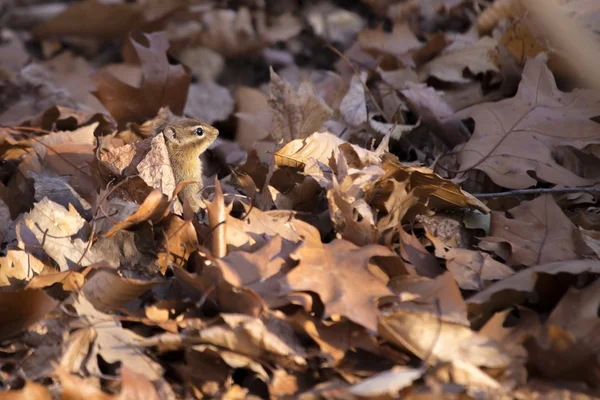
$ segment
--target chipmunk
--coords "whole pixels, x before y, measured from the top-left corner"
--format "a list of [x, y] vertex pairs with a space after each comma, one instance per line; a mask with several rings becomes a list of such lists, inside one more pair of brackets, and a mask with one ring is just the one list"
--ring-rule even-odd
[[[216, 139], [219, 133], [217, 129], [207, 124], [197, 120], [187, 118], [173, 117], [157, 127], [156, 133], [162, 132], [164, 136], [175, 179], [177, 184], [184, 181], [190, 180], [202, 182], [202, 163], [200, 156]], [[193, 211], [196, 212], [201, 208], [201, 203], [197, 196], [203, 187], [202, 183], [193, 183], [185, 186], [179, 193], [179, 197], [182, 202], [187, 199]]]

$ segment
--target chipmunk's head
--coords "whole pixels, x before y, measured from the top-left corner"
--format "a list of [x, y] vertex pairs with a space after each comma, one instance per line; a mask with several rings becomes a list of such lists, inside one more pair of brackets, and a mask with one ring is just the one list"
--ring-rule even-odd
[[162, 130], [168, 148], [180, 151], [193, 151], [199, 154], [205, 151], [216, 139], [219, 133], [217, 129], [207, 124], [197, 120], [183, 118], [178, 120], [167, 123]]

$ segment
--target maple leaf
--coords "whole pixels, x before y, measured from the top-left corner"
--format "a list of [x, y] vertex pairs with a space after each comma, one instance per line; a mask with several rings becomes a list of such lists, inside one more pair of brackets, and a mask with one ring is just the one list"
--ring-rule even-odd
[[570, 93], [564, 93], [557, 89], [553, 76], [545, 63], [544, 55], [542, 54], [527, 61], [516, 97], [498, 102], [479, 104], [459, 112], [450, 118], [457, 119], [474, 118], [476, 126], [471, 139], [460, 149], [458, 157], [461, 170], [479, 169], [485, 172], [496, 184], [508, 188], [525, 188], [542, 181], [571, 186], [594, 184], [593, 180], [583, 178], [558, 163], [554, 156], [555, 151], [562, 146], [570, 146], [580, 150], [591, 144], [600, 144], [600, 125], [592, 119], [600, 114], [600, 92], [589, 90], [577, 90]]
[[162, 106], [168, 106], [171, 111], [178, 115], [182, 115], [187, 98], [191, 77], [185, 68], [181, 65], [171, 65], [168, 60], [166, 52], [169, 47], [168, 39], [165, 32], [157, 32], [144, 35], [150, 46], [146, 47], [130, 38], [130, 41], [139, 58], [144, 78], [141, 87], [133, 87], [119, 80], [106, 69], [100, 70], [92, 77], [98, 88], [94, 94], [110, 112], [113, 117], [120, 123], [133, 121], [142, 122], [146, 119], [154, 117]]

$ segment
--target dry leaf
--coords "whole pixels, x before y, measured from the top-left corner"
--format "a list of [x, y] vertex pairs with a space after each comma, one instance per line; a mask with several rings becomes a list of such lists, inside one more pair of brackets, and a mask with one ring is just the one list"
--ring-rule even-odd
[[496, 261], [488, 254], [471, 250], [458, 248], [449, 248], [442, 243], [439, 239], [429, 233], [427, 237], [434, 243], [436, 256], [446, 260], [446, 266], [453, 275], [461, 289], [466, 290], [482, 290], [488, 282], [503, 279], [512, 275], [514, 271], [506, 265]]
[[508, 253], [500, 252], [501, 257], [507, 255], [506, 262], [510, 265], [520, 265], [533, 266], [556, 261], [573, 260], [580, 258], [575, 250], [575, 239], [577, 235], [577, 229], [558, 206], [551, 195], [547, 194], [539, 197], [532, 201], [524, 203], [505, 212], [492, 212], [490, 236], [483, 238], [479, 246], [484, 249], [493, 250], [508, 243]]
[[86, 362], [86, 369], [92, 373], [102, 373], [98, 364], [100, 356], [105, 362], [112, 363], [120, 361], [124, 366], [135, 371], [151, 381], [157, 381], [162, 379], [163, 371], [160, 365], [141, 352], [136, 340], [140, 339], [132, 332], [123, 328], [116, 318], [96, 310], [93, 306], [83, 295], [79, 295], [73, 302], [73, 306], [82, 321], [89, 325], [94, 329], [96, 336], [89, 353], [89, 358]]
[[[141, 9], [139, 4], [131, 3], [110, 3], [94, 0], [89, 0], [72, 4], [63, 12], [51, 19], [35, 27], [34, 33], [39, 36], [68, 35], [86, 36], [100, 38], [112, 38], [124, 35], [140, 22], [141, 16]], [[106, 21], [112, 21], [107, 26]]]
[[492, 310], [500, 310], [515, 304], [519, 304], [525, 300], [526, 296], [536, 290], [536, 286], [540, 278], [545, 275], [557, 275], [563, 273], [574, 275], [578, 275], [586, 272], [595, 273], [600, 273], [600, 262], [588, 260], [577, 260], [573, 261], [565, 261], [555, 262], [528, 268], [518, 272], [507, 278], [493, 284], [482, 291], [472, 296], [466, 301], [469, 308], [469, 313], [487, 318]]
[[304, 240], [298, 249], [291, 254], [292, 259], [299, 261], [299, 265], [287, 274], [285, 280], [286, 284], [285, 293], [296, 291], [314, 291], [319, 295], [325, 306], [325, 317], [342, 316], [373, 331], [376, 330], [379, 312], [376, 305], [379, 298], [390, 295], [391, 291], [386, 286], [387, 282], [383, 281], [369, 269], [369, 260], [373, 257], [389, 257], [395, 260], [401, 270], [404, 269], [400, 259], [396, 257], [395, 253], [382, 246], [374, 245], [358, 247], [347, 241], [338, 239], [328, 244], [322, 244], [318, 231], [314, 228], [310, 228], [304, 235]]
[[273, 111], [273, 130], [272, 135], [277, 142], [283, 140], [283, 143], [287, 143], [295, 139], [302, 139], [307, 137], [319, 129], [326, 120], [328, 120], [333, 112], [329, 107], [314, 91], [313, 86], [309, 83], [305, 83], [301, 84], [296, 93], [289, 83], [284, 80], [271, 69], [270, 71], [271, 75], [269, 105]]
[[119, 123], [132, 122], [141, 122], [155, 116], [161, 107], [168, 106], [174, 114], [182, 115], [187, 97], [191, 77], [181, 65], [170, 65], [167, 59], [166, 52], [169, 46], [168, 40], [164, 32], [158, 32], [144, 35], [149, 44], [149, 48], [131, 39], [131, 44], [140, 60], [144, 78], [141, 88], [133, 87], [119, 80], [106, 70], [102, 69], [95, 74], [93, 79], [97, 87], [95, 94], [112, 115]]
[[34, 276], [43, 274], [47, 268], [42, 262], [32, 255], [22, 250], [9, 250], [6, 255], [0, 258], [0, 287], [10, 286], [15, 280], [20, 281], [30, 281]]
[[87, 266], [101, 260], [101, 257], [88, 248], [88, 238], [85, 232], [86, 221], [77, 214], [70, 212], [63, 207], [47, 199], [44, 199], [40, 202], [36, 203], [32, 211], [26, 215], [23, 222], [22, 229], [27, 229], [32, 236], [30, 244], [36, 246], [41, 244], [41, 248], [53, 259], [62, 271], [66, 271], [78, 266]]
[[364, 84], [366, 80], [366, 74], [363, 73], [361, 76], [355, 75], [352, 78], [348, 91], [340, 103], [340, 112], [348, 124], [352, 126], [358, 126], [366, 122], [368, 117], [366, 102]]
[[420, 47], [421, 45], [412, 32], [407, 24], [402, 24], [398, 23], [393, 26], [391, 33], [385, 32], [382, 28], [376, 29], [367, 29], [359, 33], [358, 40], [362, 48], [368, 50], [374, 50], [395, 56], [400, 56], [410, 50]]
[[33, 289], [29, 290], [4, 290], [0, 292], [0, 340], [4, 340], [23, 331], [28, 328], [39, 320], [45, 317], [47, 313], [53, 310], [58, 303], [44, 292], [42, 289]]
[[543, 54], [528, 61], [523, 72], [523, 78], [515, 97], [495, 103], [485, 103], [471, 107], [456, 114], [454, 119], [474, 118], [476, 126], [473, 135], [460, 151], [459, 158], [461, 170], [476, 169], [482, 170], [498, 185], [509, 188], [524, 188], [535, 185], [539, 180], [568, 186], [587, 185], [593, 184], [594, 180], [582, 178], [559, 164], [553, 157], [553, 153], [561, 146], [571, 146], [577, 149], [582, 149], [591, 144], [600, 144], [600, 125], [592, 119], [600, 114], [599, 97], [598, 92], [583, 89], [568, 93], [559, 91], [551, 73], [545, 64]]
[[32, 399], [41, 400], [52, 400], [53, 398], [50, 391], [44, 386], [35, 382], [27, 381], [23, 389], [17, 390], [10, 390], [6, 392], [0, 394], [0, 400], [34, 400]]
[[380, 320], [379, 329], [380, 335], [387, 340], [410, 351], [423, 360], [430, 353], [433, 360], [426, 360], [431, 364], [436, 360], [444, 362], [459, 360], [478, 366], [483, 366], [491, 368], [506, 368], [512, 360], [501, 344], [473, 331], [468, 327], [443, 321], [437, 315], [430, 313], [421, 313], [402, 311], [397, 311], [393, 314], [384, 317]]
[[228, 89], [219, 85], [213, 81], [209, 81], [190, 85], [188, 97], [184, 112], [186, 116], [202, 121], [208, 124], [212, 124], [217, 121], [222, 121], [227, 119], [233, 111], [234, 107], [234, 101]]
[[150, 281], [143, 281], [135, 279], [127, 279], [120, 276], [114, 270], [104, 269], [97, 269], [88, 279], [82, 288], [83, 294], [88, 301], [93, 305], [96, 310], [106, 312], [112, 309], [122, 307], [134, 299], [138, 298], [161, 282], [158, 278]]
[[465, 71], [469, 72], [474, 76], [485, 73], [490, 71], [495, 72], [499, 71], [497, 57], [497, 41], [489, 37], [484, 37], [474, 44], [467, 41], [456, 41], [449, 46], [445, 48], [441, 55], [423, 66], [419, 70], [419, 76], [421, 80], [425, 80], [429, 77], [434, 77], [446, 82], [459, 83], [468, 83], [473, 79], [465, 76]]

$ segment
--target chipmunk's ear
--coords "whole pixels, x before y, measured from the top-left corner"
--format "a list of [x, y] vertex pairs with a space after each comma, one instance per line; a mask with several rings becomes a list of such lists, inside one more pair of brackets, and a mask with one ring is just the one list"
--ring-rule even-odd
[[176, 133], [172, 126], [166, 126], [163, 131], [163, 135], [164, 135], [167, 141], [172, 141], [176, 140]]

